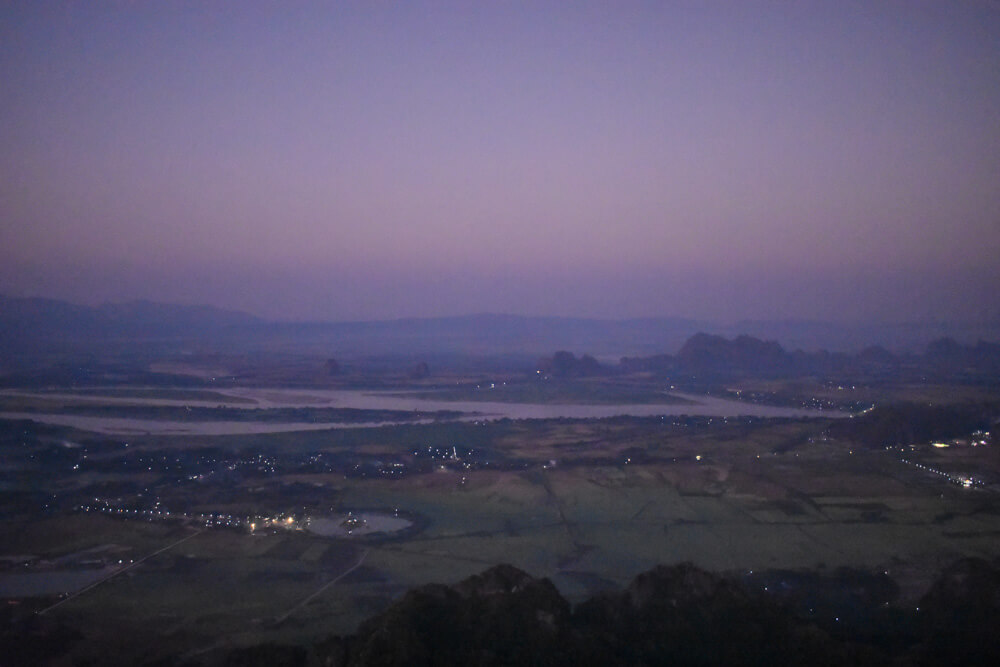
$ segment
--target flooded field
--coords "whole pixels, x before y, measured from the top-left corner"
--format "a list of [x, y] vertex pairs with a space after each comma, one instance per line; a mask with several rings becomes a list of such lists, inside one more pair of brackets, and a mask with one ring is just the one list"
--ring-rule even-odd
[[12, 598], [58, 595], [75, 592], [104, 578], [117, 571], [119, 567], [108, 566], [99, 568], [52, 570], [39, 572], [11, 573], [0, 573], [0, 596]]
[[349, 514], [330, 517], [312, 518], [306, 528], [311, 532], [326, 537], [340, 537], [361, 536], [380, 533], [386, 535], [399, 532], [412, 526], [413, 522], [407, 519], [383, 513], [373, 512], [353, 512]]

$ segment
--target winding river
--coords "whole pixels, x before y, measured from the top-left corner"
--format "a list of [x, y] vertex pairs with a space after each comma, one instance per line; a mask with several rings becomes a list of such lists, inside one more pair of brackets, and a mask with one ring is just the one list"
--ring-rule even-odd
[[161, 398], [139, 398], [92, 395], [3, 391], [3, 395], [107, 405], [158, 405], [251, 408], [286, 408], [323, 407], [414, 412], [415, 419], [397, 422], [370, 422], [366, 423], [322, 422], [185, 421], [78, 415], [55, 412], [0, 412], [0, 419], [27, 419], [107, 434], [208, 435], [248, 434], [344, 428], [368, 428], [398, 424], [427, 423], [432, 420], [419, 415], [439, 411], [454, 411], [466, 413], [455, 419], [463, 421], [490, 421], [502, 419], [588, 419], [621, 416], [649, 417], [686, 415], [691, 416], [785, 418], [832, 417], [847, 416], [840, 412], [764, 405], [675, 392], [670, 395], [684, 400], [676, 403], [610, 404], [548, 404], [445, 400], [433, 397], [432, 392], [415, 392], [347, 390], [314, 390], [242, 387], [226, 389], [224, 393], [233, 401], [217, 400], [204, 401]]

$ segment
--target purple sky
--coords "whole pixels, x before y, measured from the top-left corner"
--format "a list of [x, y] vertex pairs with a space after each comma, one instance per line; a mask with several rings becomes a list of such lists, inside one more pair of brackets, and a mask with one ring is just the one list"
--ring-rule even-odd
[[616, 317], [673, 315], [718, 319], [805, 317], [831, 320], [1000, 317], [1000, 3], [983, 2], [742, 2], [561, 3], [511, 2], [466, 3], [132, 2], [5, 3], [0, 10], [0, 292], [94, 303], [139, 298], [240, 308], [266, 316], [302, 319], [364, 319], [488, 312]]

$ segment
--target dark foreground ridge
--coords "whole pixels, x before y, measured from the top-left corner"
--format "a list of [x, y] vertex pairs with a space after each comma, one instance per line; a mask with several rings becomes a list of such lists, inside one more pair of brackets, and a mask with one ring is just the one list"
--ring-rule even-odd
[[624, 592], [600, 594], [573, 609], [548, 579], [537, 579], [509, 565], [499, 565], [452, 586], [433, 584], [413, 589], [387, 610], [364, 623], [353, 636], [331, 638], [308, 649], [270, 644], [231, 651], [223, 660], [226, 665], [585, 665], [943, 665], [1000, 665], [1000, 566], [980, 559], [964, 559], [947, 568], [914, 610], [904, 611], [879, 604], [845, 625], [806, 618], [779, 598], [754, 591], [739, 580], [710, 573], [688, 563], [657, 567], [636, 577]]

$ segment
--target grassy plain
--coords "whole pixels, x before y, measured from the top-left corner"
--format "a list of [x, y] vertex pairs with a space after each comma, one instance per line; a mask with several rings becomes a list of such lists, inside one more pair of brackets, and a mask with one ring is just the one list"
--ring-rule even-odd
[[[826, 420], [687, 418], [617, 418], [598, 420], [499, 421], [485, 424], [450, 423], [242, 436], [136, 436], [126, 451], [118, 440], [52, 428], [37, 444], [62, 470], [41, 482], [52, 498], [105, 496], [113, 501], [142, 503], [153, 497], [194, 512], [321, 514], [357, 509], [399, 510], [417, 519], [418, 529], [396, 536], [336, 540], [293, 528], [207, 528], [194, 520], [153, 521], [74, 511], [76, 501], [30, 516], [4, 513], [2, 555], [28, 569], [80, 567], [86, 551], [114, 546], [114, 558], [141, 562], [74, 598], [19, 598], [5, 610], [10, 621], [57, 604], [40, 618], [81, 632], [69, 659], [103, 661], [110, 649], [126, 664], [180, 653], [209, 660], [227, 647], [264, 641], [311, 642], [331, 633], [346, 633], [411, 587], [430, 582], [454, 582], [502, 561], [552, 580], [572, 601], [624, 583], [655, 564], [689, 561], [713, 570], [826, 569], [848, 566], [889, 571], [905, 592], [900, 604], [911, 604], [941, 566], [960, 556], [1000, 557], [1000, 495], [988, 487], [966, 489], [903, 460], [919, 460], [937, 470], [973, 471], [997, 481], [1000, 464], [994, 447], [869, 451], [825, 437]], [[295, 467], [287, 462], [322, 453], [413, 464], [413, 450], [444, 449], [428, 468], [398, 478], [351, 476], [344, 471]], [[186, 469], [117, 470], [109, 465], [130, 456], [164, 456], [168, 453], [198, 453]], [[3, 498], [29, 493], [32, 458], [23, 456], [3, 471]], [[104, 468], [71, 473], [74, 452], [57, 443], [64, 436], [89, 452]], [[251, 455], [271, 461], [266, 469], [237, 467], [236, 462]], [[15, 428], [8, 446], [22, 447]]]

